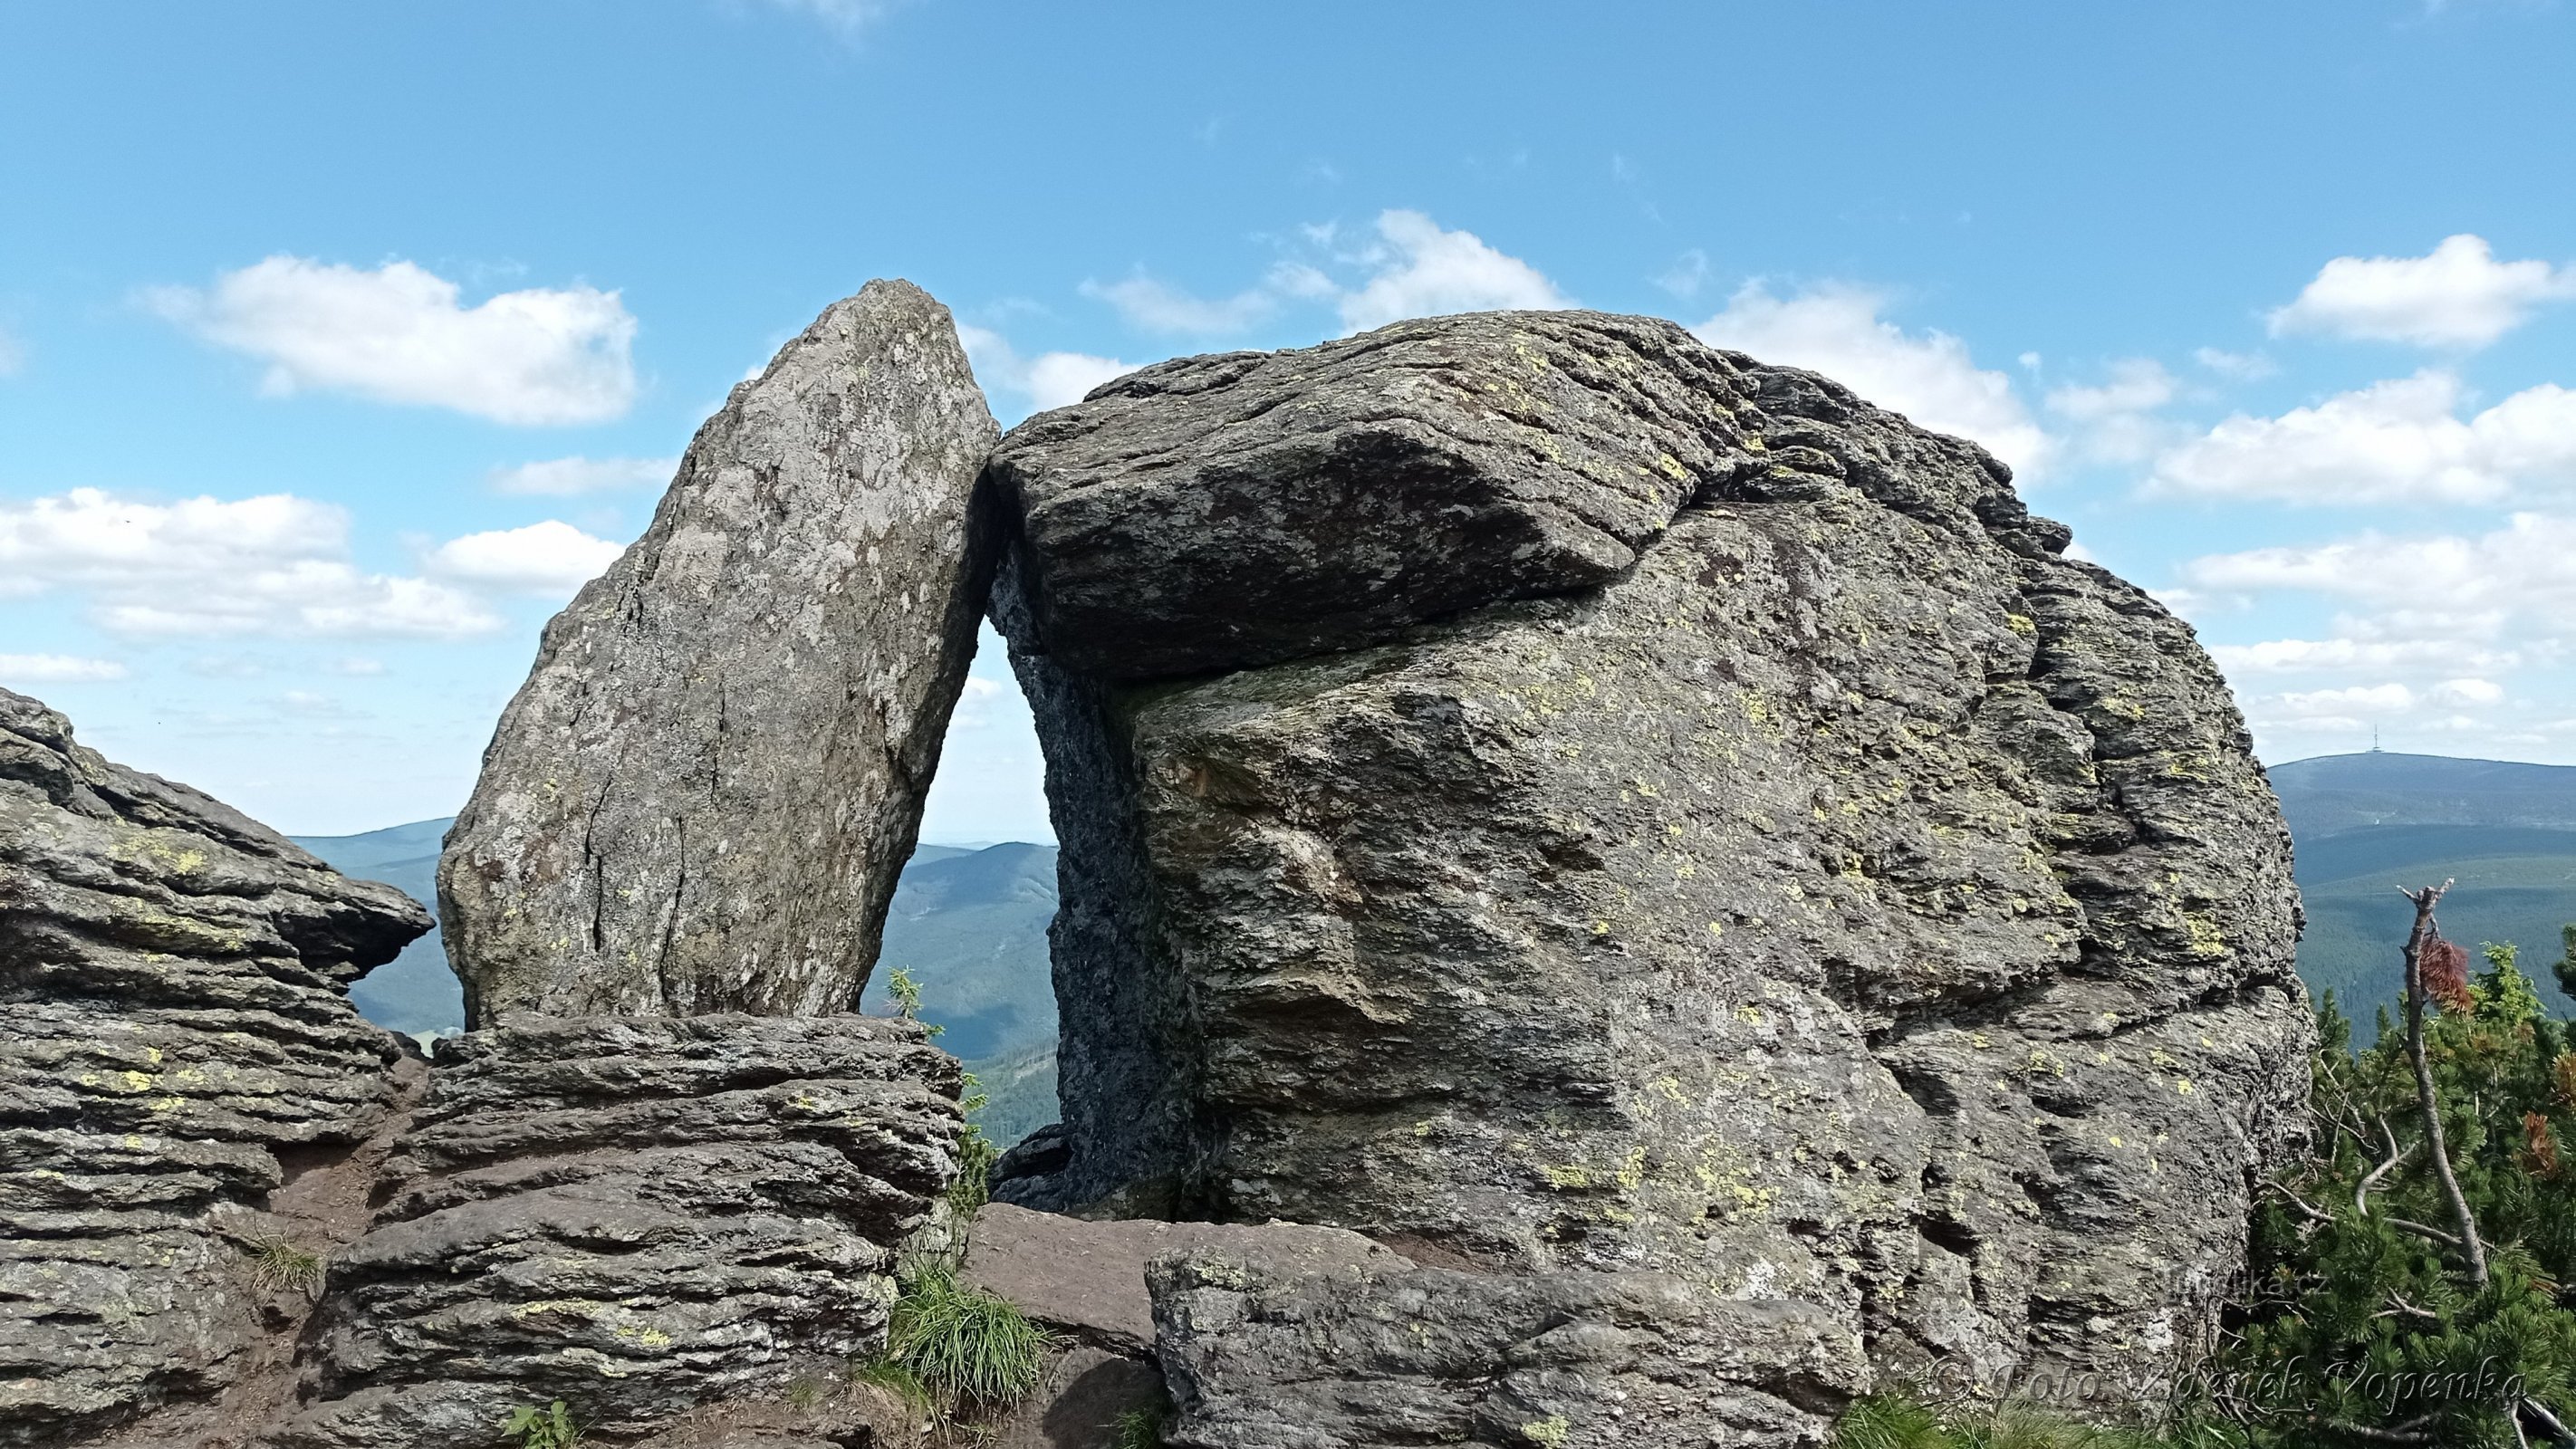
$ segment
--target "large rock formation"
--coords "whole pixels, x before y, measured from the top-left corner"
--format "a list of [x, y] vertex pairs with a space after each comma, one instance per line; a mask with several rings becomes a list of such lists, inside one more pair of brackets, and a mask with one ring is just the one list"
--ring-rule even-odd
[[[995, 603], [1045, 741], [1064, 878], [1055, 942], [1068, 1163], [1003, 1191], [1031, 1205], [1348, 1225], [1539, 1279], [1577, 1316], [1627, 1290], [1576, 1279], [1652, 1270], [1703, 1295], [1857, 1333], [1882, 1370], [1951, 1362], [1990, 1387], [2034, 1366], [2100, 1372], [2105, 1394], [2191, 1354], [2240, 1259], [2248, 1189], [2302, 1096], [2310, 1025], [2290, 959], [2298, 920], [2285, 831], [2225, 687], [2187, 629], [2143, 593], [2064, 553], [2066, 530], [2026, 514], [2001, 466], [1971, 444], [1926, 433], [1819, 377], [1707, 349], [1667, 322], [1556, 312], [1410, 322], [1303, 352], [1188, 360], [1138, 372], [1013, 430], [989, 469], [1019, 530]], [[1182, 1442], [1237, 1443], [1193, 1418]]]
[[345, 985], [430, 927], [426, 913], [390, 886], [346, 880], [274, 833], [190, 788], [117, 766], [75, 743], [68, 722], [34, 700], [0, 689], [0, 1445], [54, 1444], [102, 1433], [152, 1410], [205, 1411], [276, 1364], [272, 1332], [301, 1318], [312, 1260], [355, 1231], [361, 1211], [330, 1188], [345, 1157], [388, 1126], [410, 1065], [394, 1037], [357, 1017]]
[[797, 1373], [831, 1377], [883, 1344], [896, 1248], [956, 1172], [959, 1070], [916, 1023], [853, 1017], [783, 1020], [709, 1014], [677, 1020], [523, 1018], [456, 1041], [377, 1188], [383, 1203], [366, 1235], [333, 1261], [324, 1304], [307, 1336], [297, 1407], [270, 1436], [282, 1447], [468, 1449], [493, 1443], [510, 1406], [564, 1400], [586, 1428], [622, 1438], [641, 1435], [697, 1406], [738, 1394], [781, 1391]]
[[477, 1025], [519, 1008], [552, 1015], [815, 1014], [855, 1010], [970, 656], [988, 570], [969, 528], [975, 476], [996, 431], [944, 308], [906, 282], [878, 281], [828, 310], [699, 431], [648, 532], [550, 624], [532, 674], [502, 718], [473, 796], [451, 832], [439, 879], [445, 939]]

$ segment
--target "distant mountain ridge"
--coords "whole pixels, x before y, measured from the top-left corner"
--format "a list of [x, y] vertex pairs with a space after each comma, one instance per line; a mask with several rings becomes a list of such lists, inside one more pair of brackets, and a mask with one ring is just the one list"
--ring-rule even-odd
[[[2396, 889], [2455, 879], [2441, 917], [2447, 935], [2464, 943], [2513, 943], [2526, 970], [2548, 989], [2563, 950], [2562, 929], [2576, 920], [2576, 768], [2374, 751], [2283, 763], [2268, 771], [2295, 839], [2297, 876], [2309, 916], [2298, 965], [2313, 990], [2333, 989], [2347, 1010], [2362, 1017], [2399, 998], [2398, 956], [2412, 913]], [[2559, 1009], [2576, 1013], [2576, 1002], [2552, 991]]]
[[[942, 1044], [976, 1071], [992, 1101], [980, 1117], [989, 1135], [1006, 1143], [1054, 1119], [1056, 1016], [1046, 933], [1056, 908], [1056, 848], [1013, 842], [987, 846], [921, 845], [902, 874], [888, 917], [880, 964], [863, 999], [864, 1010], [892, 1012], [887, 982], [894, 968], [907, 969], [922, 986], [922, 1017], [945, 1028]], [[436, 1034], [463, 1028], [462, 988], [448, 966], [440, 934], [435, 929], [351, 987], [351, 998], [368, 1019], [406, 1034]], [[393, 884], [435, 911], [435, 872], [449, 818], [440, 818], [339, 837], [295, 837], [296, 842], [346, 875]]]
[[2576, 767], [2532, 764], [2373, 751], [2295, 761], [2273, 767], [2269, 772], [2295, 836], [2303, 842], [2348, 830], [2381, 825], [2519, 827], [2576, 831]]
[[[464, 1008], [461, 985], [449, 969], [439, 931], [434, 930], [408, 945], [393, 961], [375, 969], [350, 988], [351, 999], [366, 1018], [405, 1034], [436, 1034], [463, 1028]], [[435, 871], [450, 816], [345, 836], [298, 836], [289, 838], [345, 875], [393, 884], [436, 914]]]

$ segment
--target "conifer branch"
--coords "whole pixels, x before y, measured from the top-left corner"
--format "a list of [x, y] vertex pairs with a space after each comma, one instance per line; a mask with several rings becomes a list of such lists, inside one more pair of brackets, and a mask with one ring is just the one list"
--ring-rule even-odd
[[2403, 893], [2416, 906], [2416, 918], [2404, 951], [2408, 1050], [2416, 1082], [2417, 1094], [2432, 1163], [2459, 1228], [2459, 1241], [2474, 1287], [2484, 1289], [2490, 1280], [2487, 1256], [2474, 1217], [2449, 1158], [2439, 1107], [2439, 1100], [2426, 1049], [2424, 1020], [2426, 996], [2424, 952], [2440, 938], [2433, 911], [2453, 882], [2448, 880], [2441, 885]]

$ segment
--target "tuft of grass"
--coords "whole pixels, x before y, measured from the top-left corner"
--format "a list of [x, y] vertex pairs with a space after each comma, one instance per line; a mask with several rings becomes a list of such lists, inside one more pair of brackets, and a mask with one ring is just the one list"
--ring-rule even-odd
[[799, 1377], [790, 1381], [786, 1388], [785, 1398], [790, 1407], [800, 1412], [810, 1412], [822, 1405], [830, 1394], [830, 1385], [822, 1380], [809, 1377]]
[[1168, 1416], [1162, 1408], [1137, 1408], [1122, 1413], [1114, 1423], [1109, 1449], [1161, 1449]]
[[909, 1408], [925, 1415], [934, 1415], [938, 1408], [937, 1397], [916, 1375], [901, 1365], [885, 1359], [865, 1364], [854, 1364], [848, 1372], [851, 1383], [875, 1387], [884, 1391]]
[[936, 1268], [917, 1276], [894, 1305], [886, 1361], [908, 1372], [931, 1393], [965, 1404], [988, 1407], [1006, 1404], [1035, 1390], [1042, 1376], [1045, 1356], [1058, 1339], [1007, 1301], [957, 1283], [952, 1272]]
[[517, 1449], [574, 1449], [583, 1442], [583, 1437], [563, 1400], [556, 1400], [544, 1409], [523, 1405], [512, 1407], [505, 1421], [503, 1431]]
[[1838, 1424], [1833, 1449], [2182, 1449], [2186, 1445], [2227, 1442], [2193, 1434], [2176, 1440], [2141, 1430], [2093, 1426], [2023, 1406], [1976, 1408], [1931, 1405], [1896, 1393], [1884, 1393], [1857, 1401]]
[[326, 1275], [325, 1260], [319, 1255], [299, 1248], [282, 1235], [270, 1234], [253, 1239], [250, 1244], [253, 1282], [263, 1290], [291, 1290], [303, 1293], [308, 1298], [318, 1295]]

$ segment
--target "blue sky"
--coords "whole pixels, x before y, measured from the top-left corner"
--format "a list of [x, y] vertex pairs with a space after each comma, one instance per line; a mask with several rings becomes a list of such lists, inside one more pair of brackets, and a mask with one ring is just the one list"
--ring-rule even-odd
[[[1406, 315], [1500, 305], [1578, 305], [1665, 315], [1768, 359], [1814, 366], [2018, 463], [2033, 507], [2073, 523], [2082, 549], [2170, 600], [2217, 649], [2272, 760], [2367, 746], [2576, 762], [2576, 683], [2561, 635], [2576, 606], [2576, 17], [2561, 0], [2071, 4], [1071, 6], [931, 0], [450, 0], [437, 6], [60, 4], [0, 8], [0, 682], [53, 702], [110, 755], [197, 784], [288, 830], [346, 832], [453, 811], [547, 615], [643, 525], [672, 459], [726, 390], [830, 301], [878, 274], [910, 276], [952, 306], [1006, 424], [1129, 366], [1191, 351], [1301, 345]], [[925, 835], [947, 841], [1044, 837], [1035, 750], [1006, 671], [988, 650], [955, 728]]]

